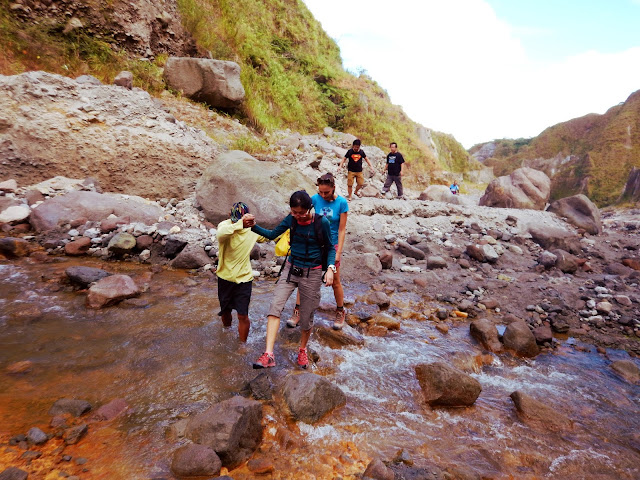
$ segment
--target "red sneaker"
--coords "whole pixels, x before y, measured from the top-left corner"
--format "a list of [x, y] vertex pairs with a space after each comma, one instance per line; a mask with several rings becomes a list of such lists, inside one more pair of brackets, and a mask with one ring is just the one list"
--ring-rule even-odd
[[309, 363], [306, 348], [300, 348], [298, 353], [297, 362], [300, 367], [304, 369], [306, 369]]
[[256, 362], [253, 363], [253, 368], [258, 369], [274, 367], [276, 366], [274, 355], [269, 353], [265, 352], [259, 358]]

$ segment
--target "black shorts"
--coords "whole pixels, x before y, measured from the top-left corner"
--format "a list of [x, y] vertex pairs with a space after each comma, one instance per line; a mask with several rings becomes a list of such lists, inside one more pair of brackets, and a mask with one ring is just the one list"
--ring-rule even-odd
[[236, 283], [228, 281], [218, 277], [218, 295], [220, 306], [220, 311], [218, 315], [235, 310], [240, 315], [248, 315], [249, 306], [252, 292], [252, 281], [241, 283]]

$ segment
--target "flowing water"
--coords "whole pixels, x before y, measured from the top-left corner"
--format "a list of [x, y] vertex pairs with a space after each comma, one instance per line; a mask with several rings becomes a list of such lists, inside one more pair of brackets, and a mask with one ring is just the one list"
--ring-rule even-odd
[[[433, 306], [412, 292], [393, 294], [397, 315], [403, 315], [402, 329], [385, 337], [366, 337], [366, 346], [333, 349], [312, 339], [310, 345], [321, 357], [315, 370], [340, 387], [347, 396], [347, 404], [314, 426], [291, 422], [282, 411], [279, 399], [265, 407], [265, 439], [256, 456], [270, 459], [276, 472], [263, 478], [353, 478], [375, 456], [391, 460], [402, 448], [418, 467], [433, 464], [472, 478], [537, 478], [640, 479], [640, 388], [622, 380], [609, 369], [610, 359], [627, 358], [623, 352], [609, 352], [606, 357], [589, 348], [577, 348], [569, 338], [552, 354], [542, 354], [532, 360], [484, 354], [468, 335], [468, 321], [452, 321], [448, 335], [441, 334], [431, 322], [418, 320]], [[220, 328], [215, 281], [181, 272], [164, 271], [151, 275], [148, 266], [85, 261], [81, 263], [148, 280], [149, 290], [140, 297], [146, 302], [94, 311], [84, 308], [85, 295], [60, 286], [66, 268], [78, 261], [64, 259], [60, 263], [40, 264], [29, 261], [0, 262], [0, 444], [0, 466], [15, 465], [30, 470], [33, 478], [57, 478], [59, 472], [77, 474], [83, 479], [133, 479], [172, 478], [169, 469], [172, 452], [184, 441], [167, 434], [172, 424], [240, 391], [256, 374], [249, 364], [263, 351], [266, 324], [265, 320], [274, 284], [267, 280], [255, 282], [251, 308], [252, 328], [248, 345], [239, 346], [236, 333]], [[128, 413], [107, 424], [91, 424], [89, 435], [79, 443], [61, 450], [54, 439], [42, 448], [44, 455], [27, 466], [15, 448], [7, 446], [8, 439], [36, 425], [49, 432], [48, 408], [61, 397], [83, 398], [97, 406], [122, 397], [131, 406]], [[442, 360], [470, 372], [481, 383], [483, 391], [473, 407], [462, 409], [431, 409], [424, 405], [414, 370], [416, 364]], [[509, 393], [520, 389], [574, 420], [574, 428], [554, 433], [529, 426], [518, 420]], [[276, 345], [277, 369], [283, 374], [294, 369], [295, 343], [282, 338]], [[7, 366], [26, 360], [32, 362], [30, 372], [8, 375]], [[62, 454], [89, 459], [84, 465], [58, 463]], [[254, 478], [245, 465], [229, 474], [235, 479]], [[354, 297], [367, 290], [364, 285], [347, 285], [347, 292]], [[330, 322], [330, 313], [317, 313], [316, 323]], [[324, 288], [323, 300], [331, 302], [332, 290]], [[283, 430], [291, 441], [282, 442]]]

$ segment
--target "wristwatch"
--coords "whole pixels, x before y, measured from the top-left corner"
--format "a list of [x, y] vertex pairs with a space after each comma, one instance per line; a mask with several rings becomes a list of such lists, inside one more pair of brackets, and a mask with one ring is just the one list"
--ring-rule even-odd
[[335, 274], [337, 271], [337, 269], [335, 265], [328, 265], [328, 269], [332, 271]]

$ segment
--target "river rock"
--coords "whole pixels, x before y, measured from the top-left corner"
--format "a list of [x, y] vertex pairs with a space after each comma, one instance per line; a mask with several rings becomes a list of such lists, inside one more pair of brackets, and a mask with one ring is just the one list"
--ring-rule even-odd
[[93, 283], [112, 274], [104, 270], [97, 268], [81, 266], [73, 266], [67, 268], [65, 272], [71, 283], [75, 284], [83, 288], [87, 287], [92, 283]]
[[397, 244], [397, 250], [405, 256], [419, 260], [423, 260], [425, 257], [425, 253], [421, 250], [403, 241], [399, 241]]
[[578, 236], [558, 227], [541, 224], [534, 222], [528, 226], [528, 231], [531, 236], [533, 241], [547, 250], [560, 249], [571, 253], [575, 255], [581, 252], [580, 240]]
[[160, 246], [161, 250], [161, 255], [167, 258], [174, 258], [188, 245], [187, 241], [178, 237], [172, 235], [164, 238]]
[[374, 458], [368, 465], [363, 475], [363, 480], [394, 480], [395, 476], [394, 472], [383, 463], [379, 458]]
[[536, 342], [541, 345], [552, 342], [553, 340], [553, 335], [550, 325], [545, 324], [538, 327], [534, 328], [533, 332]]
[[362, 273], [370, 273], [375, 275], [379, 275], [382, 271], [382, 264], [380, 260], [376, 254], [372, 253], [365, 253], [357, 256], [353, 261], [358, 263], [362, 269]]
[[612, 363], [611, 366], [612, 369], [626, 380], [631, 383], [635, 383], [636, 384], [640, 383], [640, 369], [633, 361], [629, 360], [619, 360]]
[[97, 422], [100, 421], [110, 421], [116, 418], [120, 415], [127, 411], [128, 407], [127, 402], [121, 398], [117, 398], [100, 407], [99, 407], [91, 417], [91, 421]]
[[28, 476], [28, 472], [27, 472], [16, 467], [10, 467], [0, 472], [0, 480], [27, 480]]
[[367, 295], [366, 302], [370, 304], [374, 304], [381, 308], [385, 308], [389, 306], [391, 301], [387, 294], [383, 292], [379, 291], [375, 291]]
[[202, 58], [176, 57], [168, 57], [164, 69], [164, 78], [168, 86], [178, 91], [182, 91], [185, 96], [199, 102], [204, 102], [215, 108], [232, 109], [239, 107], [244, 99], [245, 93], [240, 77], [240, 67], [236, 62]]
[[550, 196], [550, 191], [551, 183], [549, 177], [543, 172], [526, 167], [522, 167], [514, 171], [508, 176], [499, 177], [493, 180], [488, 186], [483, 196], [480, 198], [479, 205], [493, 207], [543, 210]]
[[602, 224], [600, 211], [588, 197], [582, 194], [577, 195], [565, 198], [555, 201], [549, 206], [548, 211], [552, 212], [561, 217], [565, 217], [567, 221], [578, 228], [581, 228], [590, 234], [595, 235], [602, 233]]
[[31, 444], [36, 445], [40, 445], [45, 443], [50, 439], [40, 428], [34, 427], [28, 430], [27, 437], [27, 441]]
[[212, 262], [210, 258], [202, 247], [198, 245], [188, 245], [181, 251], [171, 263], [174, 268], [187, 269], [198, 269]]
[[317, 324], [316, 323], [314, 331], [315, 338], [331, 348], [341, 348], [347, 346], [361, 346], [365, 344], [364, 337], [350, 326], [346, 325], [340, 330], [335, 330], [332, 328], [325, 325]]
[[63, 398], [58, 400], [57, 400], [49, 410], [48, 414], [52, 416], [67, 414], [78, 417], [90, 411], [92, 407], [88, 401], [79, 399]]
[[519, 417], [529, 424], [549, 430], [565, 430], [572, 428], [572, 422], [555, 408], [535, 399], [529, 395], [521, 391], [516, 391], [510, 394], [510, 396], [516, 408]]
[[262, 420], [263, 414], [261, 402], [240, 397], [235, 397], [216, 404], [189, 420], [186, 431], [186, 437], [198, 444], [210, 447], [217, 453], [225, 467], [233, 469], [248, 459], [259, 445], [262, 439]]
[[268, 373], [266, 372], [261, 372], [260, 374], [246, 384], [245, 391], [249, 392], [252, 397], [256, 400], [271, 400], [272, 398], [273, 384]]
[[121, 232], [113, 236], [109, 242], [107, 248], [109, 251], [115, 255], [121, 255], [132, 252], [136, 247], [137, 242], [135, 237], [130, 234], [125, 232]]
[[374, 315], [373, 319], [376, 325], [384, 327], [389, 330], [393, 330], [395, 331], [400, 330], [401, 326], [401, 322], [392, 316], [385, 313]]
[[578, 258], [563, 250], [559, 249], [555, 249], [550, 252], [556, 256], [556, 262], [555, 266], [564, 273], [568, 273], [573, 274], [578, 270], [579, 263], [578, 262]]
[[431, 364], [420, 364], [415, 367], [416, 374], [419, 382], [426, 402], [431, 406], [461, 407], [473, 405], [482, 390], [480, 383], [475, 379], [469, 375], [459, 370], [441, 362], [436, 362]]
[[25, 221], [30, 215], [31, 211], [28, 205], [21, 204], [19, 205], [14, 205], [7, 208], [0, 212], [0, 223], [17, 223]]
[[171, 466], [171, 470], [177, 477], [205, 477], [218, 476], [222, 467], [222, 463], [219, 457], [214, 450], [207, 446], [195, 444], [190, 444], [179, 448], [174, 454]]
[[88, 252], [92, 245], [90, 238], [82, 237], [78, 239], [65, 244], [65, 254], [72, 256], [79, 256], [84, 255]]
[[[235, 150], [219, 155], [206, 169], [196, 185], [196, 198], [208, 220], [215, 224], [228, 219], [231, 206], [238, 201], [245, 202], [259, 225], [266, 228], [275, 228], [289, 213], [289, 198], [293, 192], [303, 189], [313, 193], [317, 188], [309, 179], [292, 167], [278, 163], [258, 161], [246, 152]], [[279, 188], [265, 188], [265, 178], [269, 178]]]
[[283, 387], [283, 395], [289, 409], [294, 419], [302, 421], [306, 423], [314, 423], [320, 419], [333, 409], [342, 406], [346, 403], [346, 397], [340, 388], [334, 385], [325, 378], [321, 376], [311, 373], [303, 373], [299, 374], [291, 374], [285, 380]]
[[515, 351], [516, 354], [526, 357], [535, 357], [539, 352], [535, 337], [525, 321], [519, 319], [507, 325], [502, 340], [505, 348]]
[[0, 254], [1, 254], [10, 259], [28, 256], [31, 250], [29, 242], [21, 238], [9, 237], [0, 238]]
[[427, 258], [427, 268], [431, 270], [432, 269], [440, 269], [447, 268], [447, 263], [445, 259], [439, 256], [434, 256], [432, 255]]
[[65, 430], [63, 436], [66, 445], [71, 445], [75, 444], [81, 440], [88, 432], [88, 426], [85, 424], [80, 424], [82, 425], [75, 426]]
[[470, 325], [470, 335], [482, 344], [485, 349], [495, 353], [503, 351], [503, 347], [499, 340], [498, 331], [495, 325], [487, 318], [483, 318], [472, 321]]
[[52, 230], [61, 224], [73, 221], [79, 218], [85, 218], [89, 221], [102, 221], [112, 214], [129, 217], [132, 222], [140, 222], [153, 225], [164, 212], [160, 207], [139, 197], [107, 193], [103, 194], [89, 191], [73, 191], [64, 195], [60, 195], [49, 199], [33, 209], [30, 218], [30, 222], [35, 231], [42, 232]]
[[139, 288], [130, 276], [117, 274], [101, 279], [89, 288], [86, 304], [88, 308], [94, 308], [96, 309], [106, 307], [117, 303], [127, 298], [138, 296], [141, 292]]

